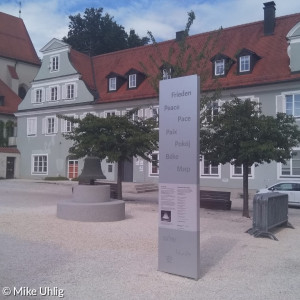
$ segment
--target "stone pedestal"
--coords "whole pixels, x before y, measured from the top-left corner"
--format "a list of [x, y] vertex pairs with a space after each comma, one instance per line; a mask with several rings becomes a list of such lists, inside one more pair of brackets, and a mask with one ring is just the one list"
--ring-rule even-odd
[[78, 221], [85, 222], [108, 222], [124, 220], [125, 218], [125, 202], [121, 200], [110, 199], [110, 185], [79, 185], [74, 187], [73, 193], [73, 197], [72, 201], [66, 202], [62, 202], [57, 204], [57, 217], [62, 219]]

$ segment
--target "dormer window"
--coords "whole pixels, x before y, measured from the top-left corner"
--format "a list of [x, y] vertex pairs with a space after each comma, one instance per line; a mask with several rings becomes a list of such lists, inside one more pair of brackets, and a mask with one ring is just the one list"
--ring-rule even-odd
[[132, 74], [130, 75], [129, 76], [129, 88], [136, 88], [136, 74]]
[[213, 64], [212, 70], [213, 74], [213, 77], [225, 77], [227, 74], [230, 68], [234, 62], [231, 58], [223, 54], [219, 53], [210, 59]]
[[223, 59], [221, 60], [216, 60], [215, 63], [215, 76], [217, 76], [224, 75], [225, 67], [225, 60]]
[[163, 80], [171, 79], [174, 72], [173, 67], [168, 63], [164, 63], [166, 64], [163, 64], [160, 68], [162, 79]]
[[127, 79], [123, 76], [119, 74], [112, 72], [105, 77], [108, 79], [108, 91], [110, 92], [114, 92], [118, 90], [126, 80]]
[[124, 75], [127, 77], [128, 83], [128, 89], [133, 89], [138, 88], [141, 83], [143, 82], [146, 77], [145, 74], [135, 69], [131, 69]]
[[50, 59], [50, 72], [60, 71], [59, 70], [59, 56], [57, 55], [53, 56], [51, 56]]
[[115, 77], [111, 77], [113, 78], [109, 78], [109, 91], [116, 91], [116, 86], [117, 78]]
[[163, 76], [163, 80], [171, 79], [172, 77], [171, 75], [172, 71], [171, 73], [171, 68], [167, 68], [169, 69], [163, 69], [162, 72]]
[[289, 58], [289, 66], [292, 74], [293, 73], [299, 73], [300, 71], [299, 48], [300, 50], [300, 22], [299, 22], [291, 29], [287, 35], [287, 39], [288, 45], [287, 51]]
[[254, 52], [245, 48], [241, 50], [236, 56], [238, 60], [238, 64], [237, 69], [238, 74], [242, 75], [243, 74], [248, 74], [252, 73], [254, 67], [256, 63], [262, 57], [260, 57]]
[[245, 55], [247, 56], [241, 56], [239, 59], [239, 66], [240, 72], [249, 72], [250, 70], [250, 55]]

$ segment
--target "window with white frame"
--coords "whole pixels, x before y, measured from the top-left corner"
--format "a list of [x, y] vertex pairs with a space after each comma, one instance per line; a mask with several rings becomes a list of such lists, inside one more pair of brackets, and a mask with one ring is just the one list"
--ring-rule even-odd
[[37, 118], [35, 117], [30, 117], [32, 118], [27, 118], [27, 136], [36, 136], [37, 134]]
[[[230, 166], [231, 168], [230, 172], [231, 176], [231, 178], [243, 178], [243, 165], [239, 165], [235, 164]], [[254, 178], [254, 165], [248, 167], [248, 178]]]
[[32, 155], [32, 174], [39, 174], [44, 175], [48, 173], [48, 156], [46, 155]]
[[46, 126], [47, 126], [46, 129], [46, 133], [49, 134], [54, 134], [55, 132], [55, 117], [49, 117], [48, 119], [47, 117]]
[[151, 161], [149, 163], [149, 175], [152, 176], [158, 176], [159, 174], [159, 152], [153, 152], [151, 156]]
[[207, 160], [203, 157], [202, 158], [200, 162], [200, 173], [202, 177], [220, 177], [220, 165], [218, 164], [212, 164]]
[[129, 88], [135, 88], [136, 86], [136, 74], [133, 74], [129, 75]]
[[53, 56], [51, 56], [50, 59], [50, 71], [53, 72], [58, 71], [59, 69], [59, 56], [57, 55]]
[[239, 66], [240, 70], [238, 71], [242, 72], [246, 72], [250, 71], [250, 55], [245, 55], [247, 56], [241, 56], [239, 59]]
[[[61, 122], [61, 132], [72, 132], [72, 131], [76, 125], [72, 122], [68, 120], [62, 119]], [[70, 117], [74, 117], [75, 119], [76, 115], [72, 114], [67, 114], [66, 116]]]
[[159, 107], [157, 106], [152, 106], [154, 107], [145, 108], [145, 116], [146, 120], [148, 118], [155, 118], [158, 123], [159, 119]]
[[214, 118], [216, 118], [218, 116], [219, 112], [219, 101], [215, 101], [213, 102], [208, 105], [207, 104], [206, 113], [206, 121], [208, 122], [212, 122]]
[[75, 88], [74, 84], [67, 84], [66, 89], [66, 98], [69, 99], [74, 99], [75, 95]]
[[64, 121], [66, 121], [65, 128], [65, 132], [72, 132], [72, 131], [74, 128], [74, 123], [70, 122], [72, 121], [66, 120]]
[[286, 109], [286, 114], [291, 115], [295, 117], [300, 117], [300, 93], [292, 93], [294, 94], [289, 94], [285, 95]]
[[138, 121], [139, 119], [143, 118], [143, 109], [138, 109], [136, 110], [135, 110], [132, 116], [132, 118], [134, 121]]
[[104, 112], [104, 116], [105, 118], [113, 116], [117, 116], [121, 114], [119, 113], [121, 112], [114, 110], [110, 111], [106, 111]]
[[116, 87], [117, 79], [116, 77], [111, 77], [113, 78], [109, 78], [109, 91], [116, 91]]
[[49, 135], [56, 134], [58, 130], [58, 120], [56, 116], [48, 116], [43, 119], [43, 124], [42, 133]]
[[73, 179], [78, 177], [78, 160], [68, 160], [68, 177], [69, 179]]
[[215, 63], [215, 75], [217, 76], [224, 75], [225, 71], [225, 60], [223, 59], [219, 60], [216, 60]]
[[156, 119], [157, 123], [159, 120], [159, 107], [152, 107], [152, 117]]
[[35, 92], [35, 103], [42, 103], [43, 97], [43, 93], [42, 89], [36, 89]]
[[162, 72], [163, 76], [163, 80], [171, 79], [171, 68], [167, 69], [163, 69]]
[[58, 99], [58, 87], [56, 86], [52, 87], [50, 87], [50, 101], [57, 101]]
[[280, 176], [283, 177], [300, 177], [300, 149], [294, 149], [292, 152], [293, 155], [292, 158], [286, 161], [286, 164], [280, 164]]

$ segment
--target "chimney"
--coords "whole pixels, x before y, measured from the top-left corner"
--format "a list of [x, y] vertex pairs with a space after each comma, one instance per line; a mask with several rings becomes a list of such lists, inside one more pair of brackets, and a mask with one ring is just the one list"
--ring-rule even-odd
[[264, 35], [271, 35], [274, 33], [275, 25], [275, 13], [276, 9], [275, 7], [276, 5], [274, 1], [272, 1], [264, 3]]
[[180, 32], [176, 32], [176, 41], [178, 42], [183, 40], [185, 36], [185, 31], [178, 31]]

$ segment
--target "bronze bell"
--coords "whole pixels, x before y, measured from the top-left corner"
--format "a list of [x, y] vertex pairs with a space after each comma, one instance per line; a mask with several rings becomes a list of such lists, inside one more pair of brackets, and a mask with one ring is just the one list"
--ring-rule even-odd
[[106, 178], [102, 171], [101, 164], [101, 160], [97, 157], [86, 157], [84, 161], [84, 166], [81, 174], [78, 178], [80, 186], [81, 185], [85, 184], [86, 185], [94, 185], [95, 180], [98, 179], [106, 179]]

